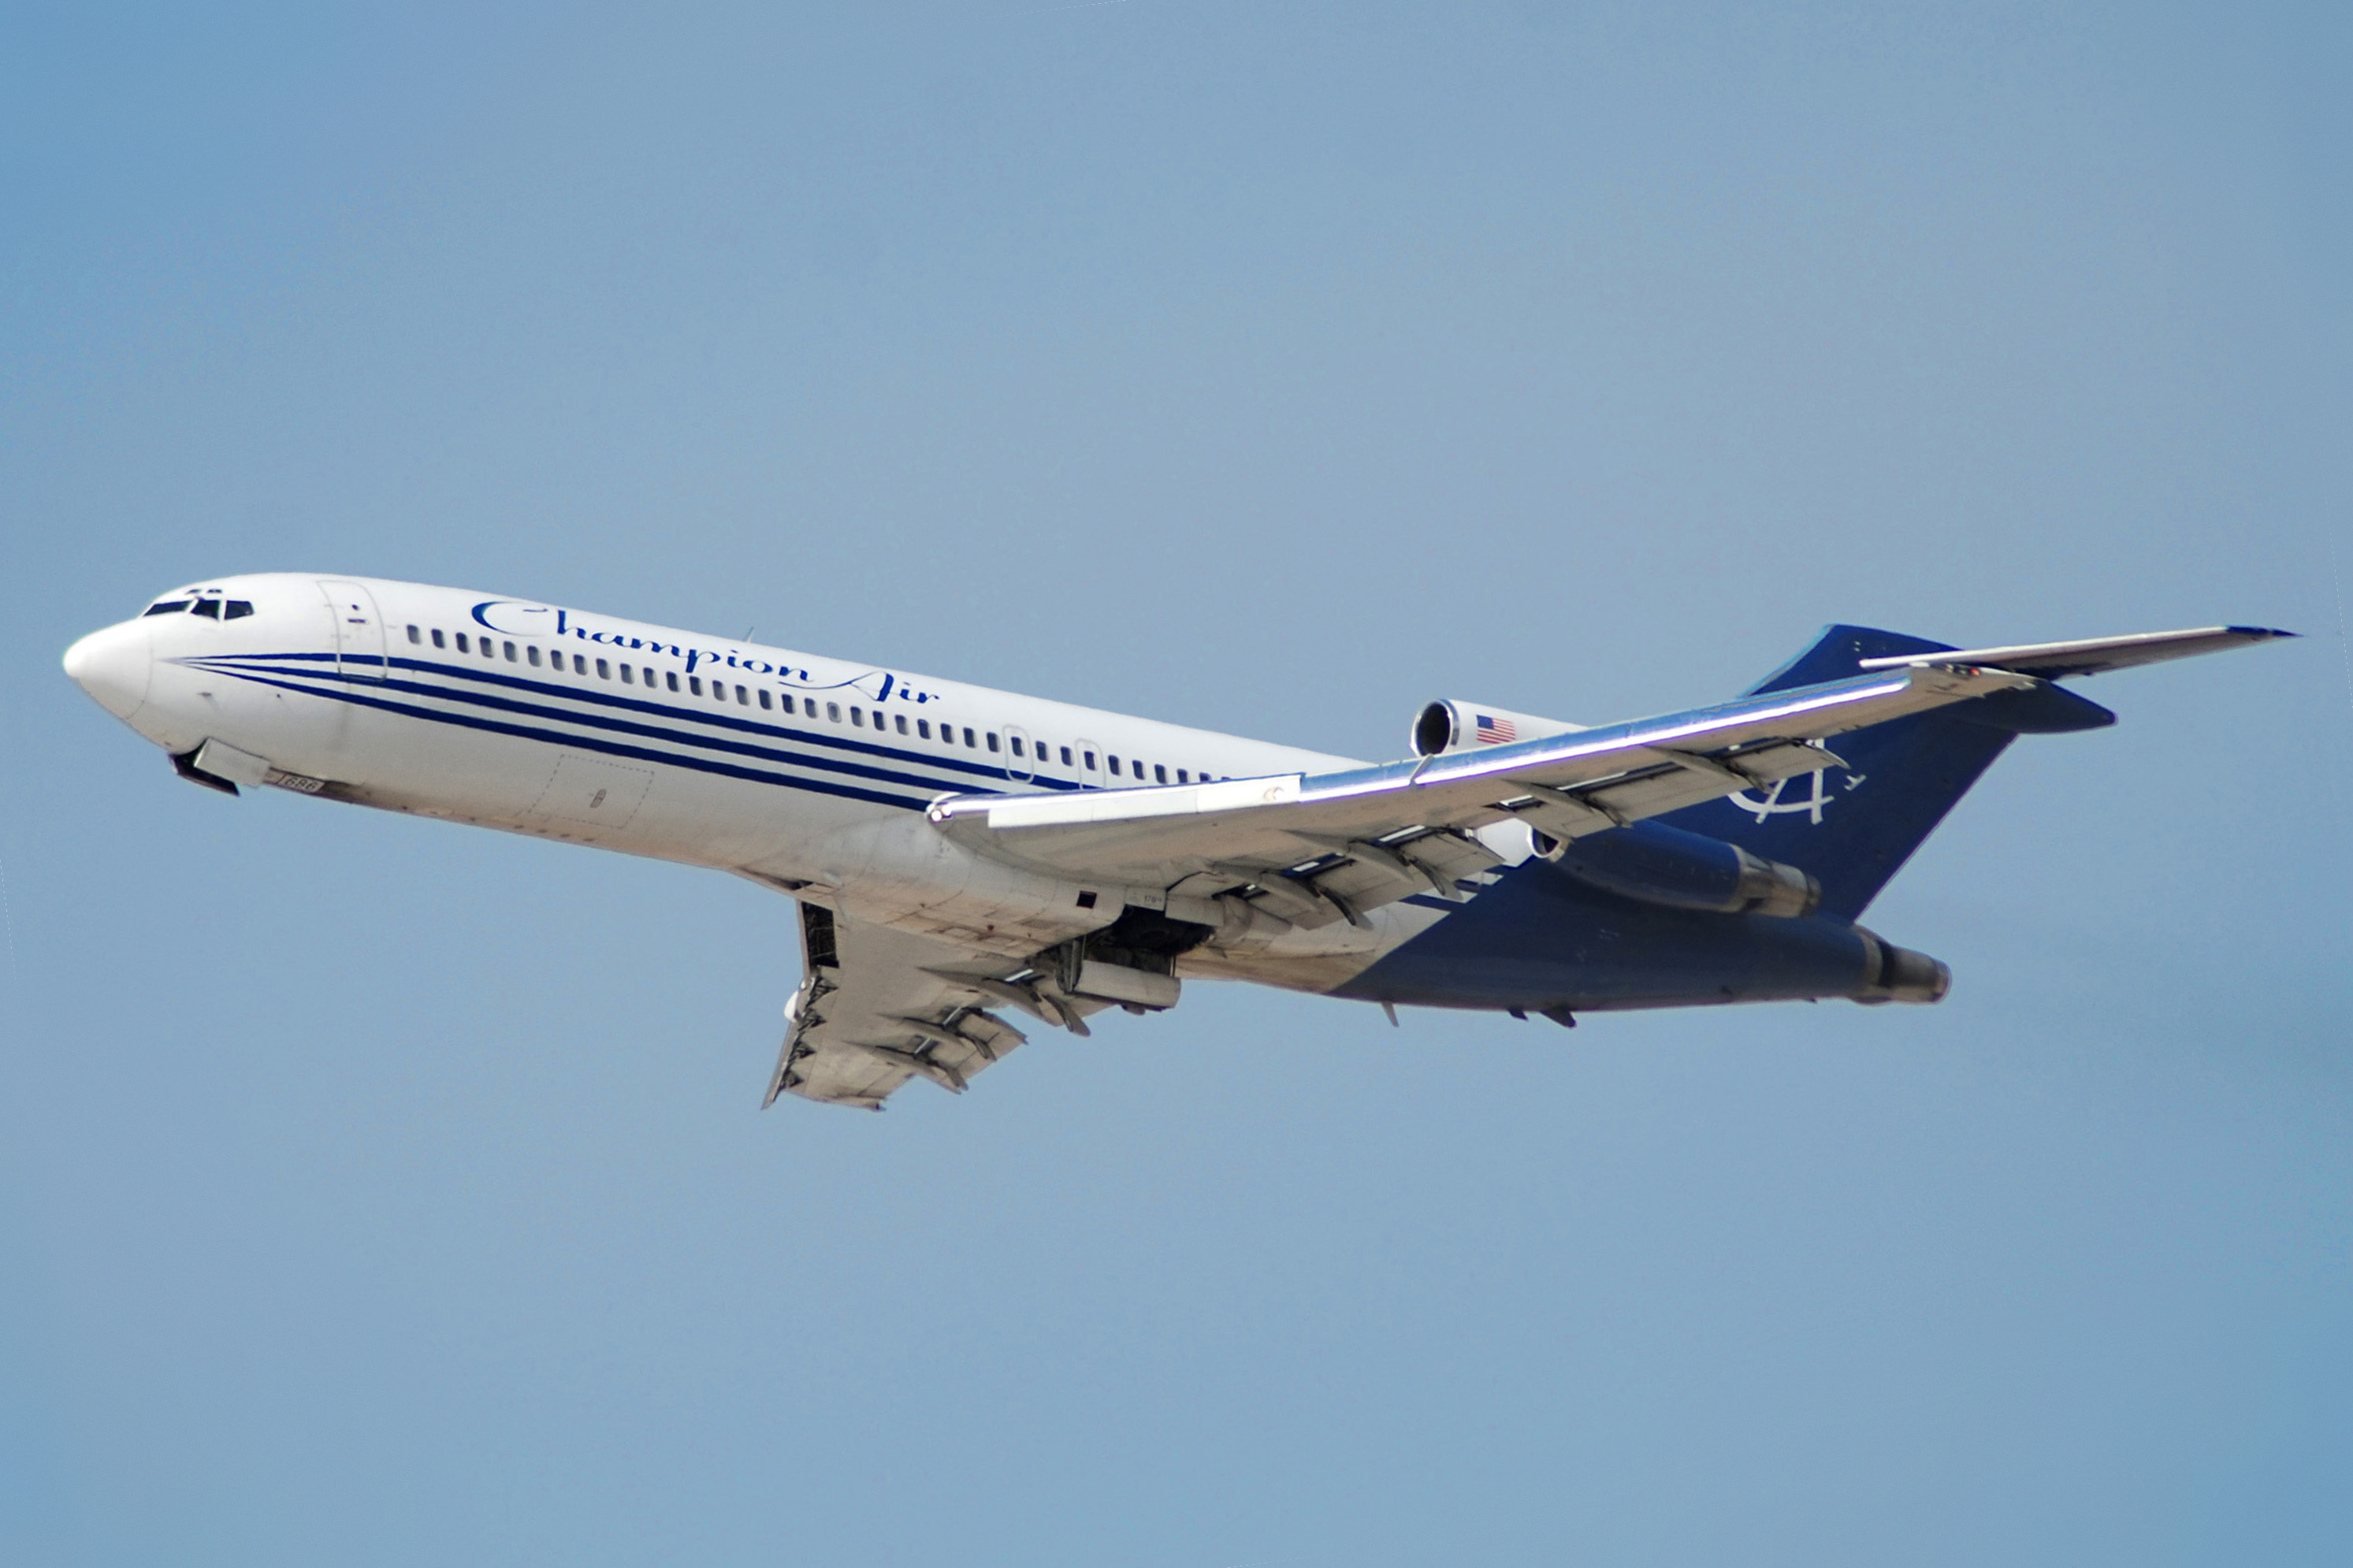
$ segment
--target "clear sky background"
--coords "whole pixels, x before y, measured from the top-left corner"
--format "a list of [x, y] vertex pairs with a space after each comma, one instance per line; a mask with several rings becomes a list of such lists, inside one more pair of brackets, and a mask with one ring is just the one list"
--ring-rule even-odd
[[[1084, 5], [10, 7], [0, 20], [0, 854], [6, 901], [0, 1147], [0, 1559], [49, 1565], [264, 1564], [2316, 1564], [2353, 1561], [2353, 731], [2348, 40], [2342, 18], [2253, 6], [1126, 4]], [[1033, 1044], [957, 1100], [914, 1084], [881, 1117], [792, 1101], [757, 1110], [799, 963], [788, 902], [725, 877], [297, 799], [199, 792], [61, 676], [67, 643], [199, 575], [295, 569], [461, 584], [1381, 758], [1438, 695], [1601, 722], [1729, 695], [1841, 618], [1975, 645], [2242, 620], [2295, 627], [2307, 640], [2092, 682], [2121, 725], [2015, 748], [1871, 912], [1873, 926], [1956, 969], [1941, 1007], [1778, 1006], [1515, 1024], [1198, 984], [1176, 1014]]]

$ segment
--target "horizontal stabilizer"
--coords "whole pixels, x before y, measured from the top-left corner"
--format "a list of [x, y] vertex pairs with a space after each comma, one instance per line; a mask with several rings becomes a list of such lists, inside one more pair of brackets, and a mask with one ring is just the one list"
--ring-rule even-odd
[[1945, 650], [1860, 659], [1860, 668], [1868, 670], [1915, 666], [1949, 665], [2003, 669], [2053, 679], [2072, 676], [2087, 676], [2136, 666], [2200, 655], [2298, 635], [2277, 629], [2245, 626], [2217, 626], [2094, 639], [1976, 649]]

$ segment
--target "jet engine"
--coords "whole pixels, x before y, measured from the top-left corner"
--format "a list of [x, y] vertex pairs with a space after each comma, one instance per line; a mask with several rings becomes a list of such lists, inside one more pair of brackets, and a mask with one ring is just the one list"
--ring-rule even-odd
[[1448, 700], [1430, 702], [1418, 712], [1410, 730], [1410, 743], [1415, 755], [1427, 756], [1543, 738], [1580, 731], [1583, 726], [1470, 701]]
[[1820, 886], [1814, 877], [1794, 867], [1765, 858], [1741, 847], [1654, 822], [1641, 822], [1567, 841], [1535, 835], [1538, 852], [1580, 880], [1627, 898], [1672, 907], [1722, 913], [1750, 913], [1799, 919], [1813, 912], [1820, 900]]

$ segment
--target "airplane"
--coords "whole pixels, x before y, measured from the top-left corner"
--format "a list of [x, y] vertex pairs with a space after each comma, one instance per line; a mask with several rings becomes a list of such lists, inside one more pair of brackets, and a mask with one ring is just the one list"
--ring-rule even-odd
[[1797, 999], [1933, 1004], [1950, 988], [1948, 966], [1858, 924], [1867, 906], [1973, 783], [2018, 736], [2101, 728], [2116, 716], [2056, 682], [2294, 635], [2245, 626], [1977, 649], [1841, 624], [1738, 699], [1594, 728], [1466, 700], [1433, 700], [1413, 713], [1407, 758], [1372, 763], [536, 602], [398, 581], [266, 573], [192, 584], [71, 646], [64, 668], [99, 703], [166, 752], [180, 777], [230, 795], [255, 785], [728, 871], [797, 900], [804, 963], [768, 1092], [871, 1110], [917, 1077], [955, 1092], [1028, 1039], [1008, 1013], [1082, 1036], [1111, 1008], [1145, 1016], [1176, 1005], [1186, 979], [1233, 979], [1377, 1004], [1488, 1010], [1571, 1026], [1590, 1012]]

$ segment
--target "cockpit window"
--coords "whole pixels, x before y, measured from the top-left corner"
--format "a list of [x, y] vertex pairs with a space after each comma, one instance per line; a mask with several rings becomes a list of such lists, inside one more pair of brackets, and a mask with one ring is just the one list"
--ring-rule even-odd
[[153, 605], [143, 614], [150, 616], [184, 612], [189, 608], [190, 601], [182, 599], [163, 601]]
[[251, 616], [254, 612], [252, 602], [240, 600], [230, 600], [226, 602], [224, 613], [224, 619], [235, 619]]
[[197, 616], [218, 619], [221, 614], [221, 601], [214, 599], [200, 599], [193, 604], [190, 612]]

